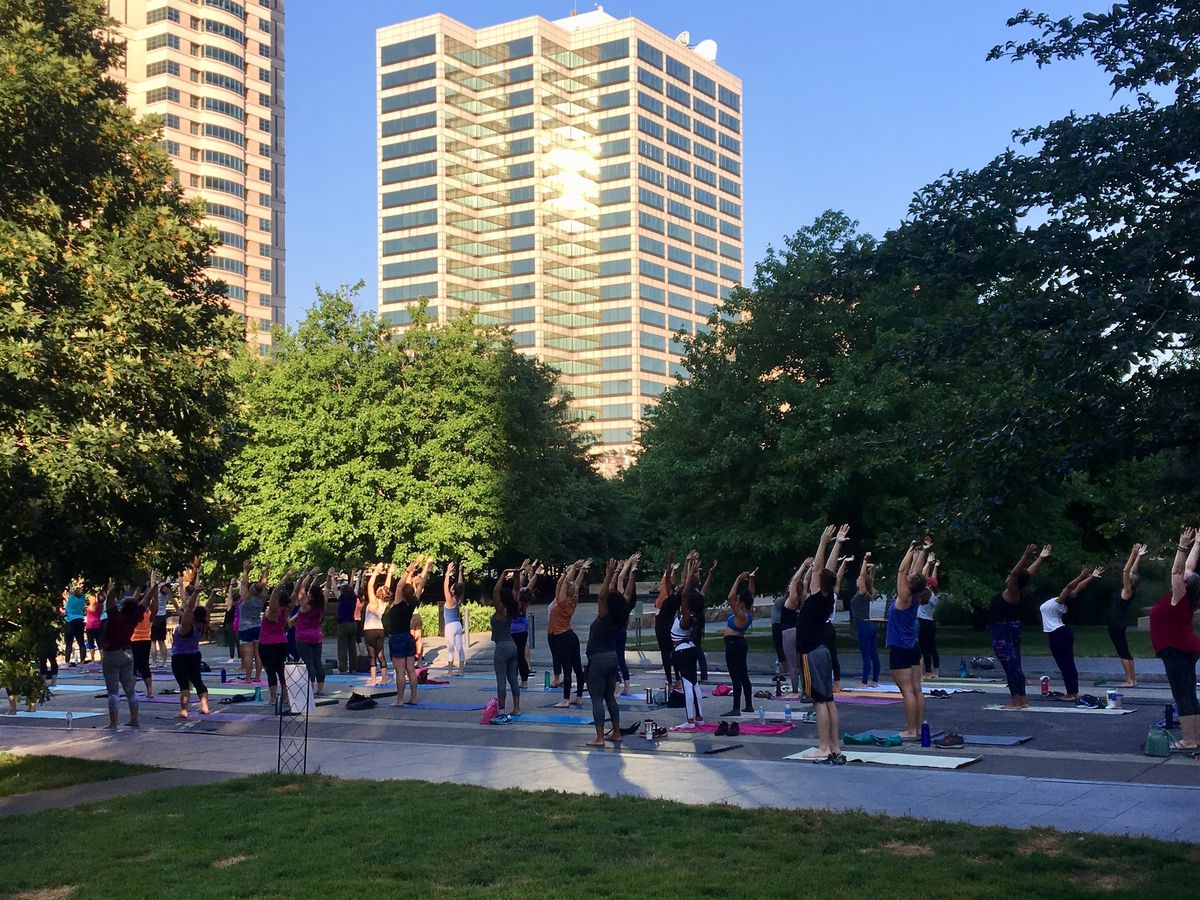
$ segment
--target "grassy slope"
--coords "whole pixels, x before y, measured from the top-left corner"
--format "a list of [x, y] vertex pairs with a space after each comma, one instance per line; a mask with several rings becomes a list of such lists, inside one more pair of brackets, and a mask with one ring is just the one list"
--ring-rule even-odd
[[83, 760], [53, 756], [16, 756], [0, 750], [0, 797], [96, 781], [109, 780], [154, 771], [155, 767], [114, 762]]
[[630, 896], [778, 897], [782, 896], [968, 898], [1052, 897], [1061, 900], [1104, 892], [1111, 897], [1175, 896], [1193, 878], [1200, 848], [1145, 840], [973, 827], [865, 815], [687, 806], [663, 801], [508, 791], [413, 782], [363, 782], [262, 776], [233, 782], [136, 796], [89, 807], [23, 817], [0, 831], [0, 883], [15, 892], [75, 885], [74, 897], [161, 897], [167, 883], [185, 886], [189, 897], [561, 897]]

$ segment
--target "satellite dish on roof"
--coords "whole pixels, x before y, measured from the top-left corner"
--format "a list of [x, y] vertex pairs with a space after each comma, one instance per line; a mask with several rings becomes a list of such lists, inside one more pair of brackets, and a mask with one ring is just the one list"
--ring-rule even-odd
[[683, 30], [675, 39], [676, 42], [685, 46], [689, 46], [691, 38], [688, 30]]
[[711, 39], [706, 39], [701, 41], [695, 46], [694, 51], [702, 58], [711, 61], [716, 61], [718, 46], [716, 41]]

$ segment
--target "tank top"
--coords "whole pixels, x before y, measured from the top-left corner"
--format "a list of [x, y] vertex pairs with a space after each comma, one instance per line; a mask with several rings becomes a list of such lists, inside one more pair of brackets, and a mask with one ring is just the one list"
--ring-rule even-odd
[[455, 623], [461, 623], [461, 617], [460, 608], [457, 604], [454, 606], [444, 605], [444, 619], [446, 624]]
[[675, 650], [687, 649], [695, 646], [692, 636], [693, 630], [690, 628], [685, 629], [682, 624], [681, 617], [677, 617], [672, 624], [670, 631], [670, 640]]
[[296, 619], [296, 637], [299, 642], [309, 644], [317, 644], [322, 642], [323, 638], [322, 625], [323, 609], [311, 605], [308, 610], [299, 613]]
[[203, 628], [194, 623], [189, 635], [182, 635], [181, 627], [177, 626], [174, 631], [171, 652], [171, 656], [194, 654], [200, 654], [200, 641], [203, 635]]
[[990, 609], [990, 619], [993, 624], [1008, 622], [1020, 622], [1022, 603], [1010, 604], [1004, 600], [1003, 591], [993, 596]]
[[507, 642], [512, 644], [511, 629], [511, 621], [506, 617], [501, 617], [495, 613], [491, 618], [491, 635], [493, 642], [497, 644]]
[[383, 630], [383, 623], [381, 615], [371, 610], [369, 605], [363, 609], [363, 623], [364, 631], [369, 630]]
[[510, 625], [510, 630], [512, 634], [521, 633], [528, 633], [528, 621], [525, 613], [520, 613], [512, 619]]
[[285, 617], [281, 611], [274, 623], [264, 615], [261, 621], [259, 644], [278, 645], [287, 643], [285, 628]]
[[887, 621], [886, 646], [908, 649], [914, 648], [918, 644], [917, 629], [917, 605], [914, 601], [907, 609], [902, 610], [898, 609], [893, 605], [889, 613]]
[[144, 611], [138, 624], [135, 628], [131, 637], [133, 642], [148, 641], [151, 639], [152, 616], [151, 610], [147, 607]]
[[404, 601], [399, 601], [392, 606], [389, 612], [389, 631], [390, 635], [411, 634], [411, 624], [415, 608], [415, 603]]

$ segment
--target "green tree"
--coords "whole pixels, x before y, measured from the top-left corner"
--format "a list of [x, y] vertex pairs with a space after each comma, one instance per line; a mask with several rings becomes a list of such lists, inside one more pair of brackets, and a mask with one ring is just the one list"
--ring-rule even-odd
[[244, 413], [251, 438], [230, 464], [225, 484], [238, 550], [278, 566], [339, 565], [374, 559], [403, 560], [418, 552], [464, 561], [470, 569], [520, 553], [556, 558], [579, 551], [598, 532], [593, 517], [602, 482], [587, 464], [586, 449], [566, 422], [548, 370], [517, 352], [502, 330], [477, 326], [465, 313], [440, 326], [430, 320], [423, 306], [413, 309], [413, 326], [395, 336], [377, 315], [354, 312], [354, 288], [323, 292], [295, 333], [280, 334], [273, 359], [248, 362], [244, 371]]
[[128, 574], [135, 564], [177, 560], [210, 519], [209, 488], [222, 469], [231, 385], [230, 361], [240, 343], [239, 326], [203, 270], [213, 237], [201, 227], [202, 208], [183, 199], [154, 123], [137, 121], [124, 103], [124, 88], [107, 74], [120, 60], [124, 49], [110, 37], [101, 0], [0, 0], [0, 617], [21, 640], [2, 638], [6, 679], [28, 678], [33, 671], [30, 645], [55, 616], [59, 593], [70, 574], [83, 573], [89, 580]]

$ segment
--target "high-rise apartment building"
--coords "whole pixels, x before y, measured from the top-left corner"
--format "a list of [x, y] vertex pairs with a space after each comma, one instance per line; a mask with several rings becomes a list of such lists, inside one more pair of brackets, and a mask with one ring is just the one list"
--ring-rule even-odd
[[438, 14], [377, 31], [379, 308], [387, 320], [400, 327], [410, 320], [406, 307], [425, 297], [441, 322], [465, 307], [481, 321], [511, 327], [517, 345], [559, 370], [563, 385], [574, 395], [573, 414], [597, 439], [602, 471], [626, 464], [639, 418], [681, 371], [678, 332], [694, 333], [742, 278], [741, 81], [717, 66], [714, 41], [691, 46], [687, 33], [673, 39], [633, 18], [618, 20], [599, 9], [556, 21], [535, 17], [477, 30]]
[[129, 105], [140, 114], [156, 114], [164, 119], [163, 145], [173, 159], [186, 195], [205, 199], [207, 224], [218, 230], [221, 242], [211, 253], [208, 275], [226, 282], [230, 307], [245, 317], [247, 341], [263, 356], [271, 349], [271, 326], [284, 324], [285, 290], [284, 215], [284, 0], [108, 0], [109, 14], [119, 22], [119, 34], [127, 43], [123, 71], [116, 73], [127, 85]]

